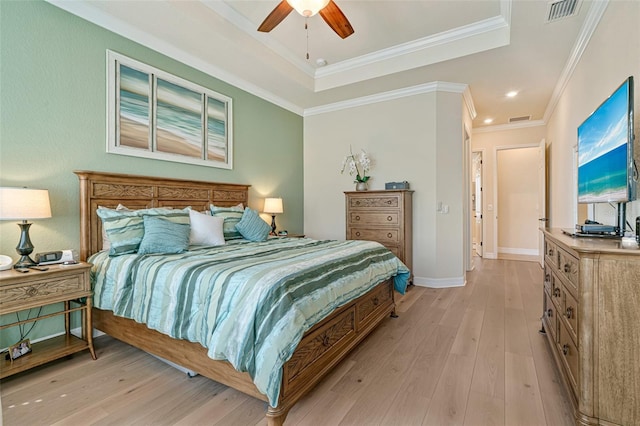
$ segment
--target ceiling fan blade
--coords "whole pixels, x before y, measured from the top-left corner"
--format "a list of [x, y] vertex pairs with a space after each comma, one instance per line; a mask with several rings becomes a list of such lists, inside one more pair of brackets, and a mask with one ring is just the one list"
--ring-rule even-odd
[[322, 9], [319, 13], [326, 23], [343, 39], [354, 33], [354, 29], [353, 28], [344, 14], [333, 0], [331, 0], [326, 7]]
[[286, 0], [282, 0], [272, 11], [265, 19], [259, 27], [257, 31], [265, 32], [269, 32], [274, 28], [283, 20], [284, 20], [293, 9]]

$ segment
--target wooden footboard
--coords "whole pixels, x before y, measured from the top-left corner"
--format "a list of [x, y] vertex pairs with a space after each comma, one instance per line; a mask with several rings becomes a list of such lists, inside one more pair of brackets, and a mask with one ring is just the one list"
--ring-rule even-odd
[[[307, 332], [290, 359], [283, 367], [283, 377], [278, 407], [268, 407], [267, 416], [269, 425], [282, 425], [290, 408], [303, 396], [307, 393], [327, 374], [385, 318], [394, 312], [395, 307], [392, 278], [380, 284], [356, 300], [338, 309]], [[216, 361], [208, 357], [206, 348], [197, 343], [174, 339], [129, 319], [116, 316], [111, 312], [93, 308], [93, 323], [95, 328], [117, 339], [194, 371], [204, 376], [264, 401], [268, 398], [258, 391], [247, 373], [238, 372], [227, 361]]]

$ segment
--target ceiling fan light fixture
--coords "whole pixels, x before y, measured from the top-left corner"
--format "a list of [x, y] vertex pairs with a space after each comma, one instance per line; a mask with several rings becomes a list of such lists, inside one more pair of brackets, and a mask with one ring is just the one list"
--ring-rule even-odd
[[306, 17], [310, 17], [315, 15], [321, 10], [327, 6], [330, 0], [286, 0], [289, 5], [295, 9], [299, 14]]

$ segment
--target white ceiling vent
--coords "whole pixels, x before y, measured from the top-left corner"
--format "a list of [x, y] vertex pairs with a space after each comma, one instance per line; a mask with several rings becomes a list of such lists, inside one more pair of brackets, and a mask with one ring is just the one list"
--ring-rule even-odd
[[527, 121], [531, 120], [531, 116], [529, 115], [525, 116], [515, 117], [510, 117], [509, 119], [509, 123], [519, 122], [523, 121]]
[[561, 0], [557, 1], [551, 1], [547, 3], [547, 10], [545, 22], [547, 23], [556, 21], [577, 14], [579, 8], [580, 0]]

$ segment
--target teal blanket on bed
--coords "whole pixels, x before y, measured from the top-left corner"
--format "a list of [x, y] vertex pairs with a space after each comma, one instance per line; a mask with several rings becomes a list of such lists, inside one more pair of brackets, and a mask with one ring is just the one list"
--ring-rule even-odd
[[192, 247], [187, 253], [168, 255], [142, 255], [132, 254], [109, 258], [108, 252], [97, 253], [88, 260], [94, 264], [91, 277], [94, 288], [94, 303], [97, 308], [113, 311], [116, 315], [129, 318], [174, 338], [198, 342], [208, 349], [208, 354], [212, 359], [227, 360], [239, 371], [249, 373], [259, 391], [267, 395], [271, 406], [276, 407], [280, 390], [283, 364], [290, 358], [304, 333], [338, 307], [360, 296], [386, 279], [393, 277], [395, 289], [404, 294], [410, 272], [399, 259], [378, 243], [365, 241], [321, 241], [293, 238], [276, 238], [263, 242], [232, 241], [222, 247]]

